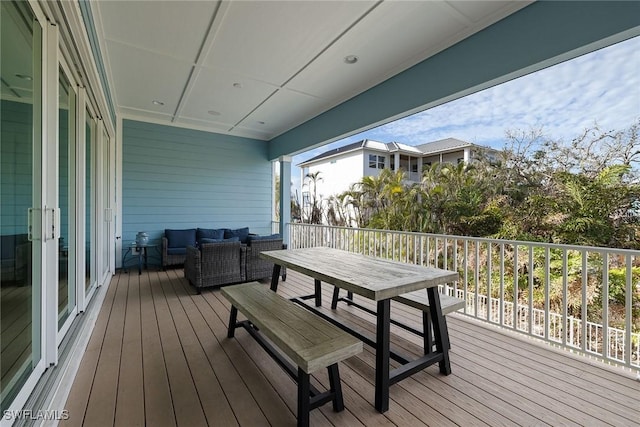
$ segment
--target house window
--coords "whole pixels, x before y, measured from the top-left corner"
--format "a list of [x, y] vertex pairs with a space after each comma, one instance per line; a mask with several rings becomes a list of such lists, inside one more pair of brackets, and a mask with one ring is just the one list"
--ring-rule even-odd
[[384, 156], [379, 156], [370, 154], [369, 157], [369, 168], [376, 169], [384, 169], [386, 160]]
[[411, 163], [411, 172], [413, 173], [417, 173], [418, 171], [418, 164], [416, 161], [415, 163]]

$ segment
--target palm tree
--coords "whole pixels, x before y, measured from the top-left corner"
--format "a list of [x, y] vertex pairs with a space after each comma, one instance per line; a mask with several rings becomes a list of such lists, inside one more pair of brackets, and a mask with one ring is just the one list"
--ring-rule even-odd
[[307, 186], [312, 193], [310, 201], [311, 209], [308, 213], [308, 218], [309, 223], [314, 224], [322, 224], [322, 215], [323, 211], [322, 206], [322, 201], [318, 197], [317, 190], [317, 186], [318, 182], [324, 180], [320, 177], [321, 171], [317, 171], [315, 172], [306, 174], [304, 178], [305, 182], [303, 186]]

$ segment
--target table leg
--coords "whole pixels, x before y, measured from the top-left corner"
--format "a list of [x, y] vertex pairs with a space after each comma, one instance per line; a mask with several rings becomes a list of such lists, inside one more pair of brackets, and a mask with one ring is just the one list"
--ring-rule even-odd
[[321, 297], [321, 281], [317, 279], [314, 279], [315, 300], [315, 306], [319, 308], [322, 304]]
[[281, 269], [281, 266], [277, 264], [274, 264], [272, 275], [271, 284], [270, 289], [275, 292], [277, 292], [279, 277]]
[[139, 275], [141, 275], [142, 270], [142, 266], [143, 252], [144, 248], [138, 248], [138, 265]]
[[126, 263], [125, 265], [126, 258], [129, 253], [131, 253], [132, 249], [131, 247], [128, 247], [126, 251], [124, 253], [122, 257], [122, 267], [125, 272], [127, 272]]
[[427, 289], [428, 296], [429, 300], [432, 323], [437, 353], [442, 353], [442, 359], [439, 363], [439, 369], [441, 374], [449, 375], [451, 371], [449, 356], [448, 352], [450, 345], [447, 327], [441, 308], [440, 299], [437, 293], [437, 287], [432, 287]]
[[381, 413], [385, 412], [389, 409], [390, 365], [390, 299], [378, 301], [377, 306], [376, 341], [376, 360], [375, 383], [375, 408]]

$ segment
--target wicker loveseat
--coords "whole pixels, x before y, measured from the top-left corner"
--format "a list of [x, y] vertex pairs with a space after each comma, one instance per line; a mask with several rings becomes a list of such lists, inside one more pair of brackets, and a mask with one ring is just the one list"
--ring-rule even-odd
[[242, 282], [246, 280], [246, 246], [238, 241], [228, 242], [207, 243], [202, 244], [197, 248], [193, 246], [187, 246], [187, 251], [184, 268], [184, 275], [200, 294], [201, 288]]
[[[225, 240], [217, 242], [203, 243], [197, 247], [189, 245], [186, 249], [186, 257], [184, 265], [184, 274], [191, 284], [200, 292], [201, 288], [210, 287], [263, 279], [271, 277], [273, 270], [273, 264], [260, 258], [260, 252], [264, 251], [281, 249], [285, 248], [282, 237], [249, 235], [245, 244], [240, 241], [231, 241]], [[283, 268], [282, 274], [283, 280], [287, 277]]]
[[187, 246], [196, 246], [196, 241], [197, 231], [194, 227], [193, 229], [182, 229], [178, 230], [166, 229], [164, 234], [162, 237], [162, 264], [163, 270], [170, 266], [181, 265], [185, 263], [186, 253]]
[[[270, 236], [263, 237], [255, 236], [249, 236], [246, 254], [246, 281], [253, 281], [271, 277], [273, 270], [273, 263], [259, 257], [261, 251], [279, 250], [285, 248], [282, 238], [273, 238]], [[281, 274], [284, 281], [286, 278], [286, 271], [283, 267]]]

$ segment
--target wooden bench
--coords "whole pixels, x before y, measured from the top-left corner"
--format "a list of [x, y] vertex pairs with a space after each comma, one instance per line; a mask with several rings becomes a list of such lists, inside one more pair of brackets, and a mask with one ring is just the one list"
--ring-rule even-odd
[[[424, 344], [424, 353], [427, 354], [431, 352], [433, 348], [432, 323], [428, 296], [426, 290], [417, 290], [393, 298], [393, 300], [418, 309], [422, 311], [423, 326], [423, 330], [420, 331], [410, 326], [392, 319], [391, 323], [422, 337]], [[440, 293], [439, 294], [442, 312], [446, 327], [446, 315], [464, 308], [465, 304], [464, 300], [459, 298]], [[349, 305], [353, 305], [365, 311], [375, 315], [374, 311], [368, 308], [353, 302], [353, 293], [347, 292], [347, 298], [339, 298], [339, 292], [340, 288], [334, 287], [331, 309], [336, 309], [338, 301], [344, 301]]]
[[[270, 290], [267, 286], [254, 282], [224, 287], [220, 291], [232, 304], [227, 336], [232, 339], [236, 328], [242, 327], [248, 331], [267, 352], [298, 384], [297, 426], [309, 426], [309, 411], [332, 400], [334, 410], [338, 412], [344, 409], [343, 399], [338, 367], [338, 362], [363, 351], [363, 343], [349, 334], [301, 307]], [[310, 384], [310, 374], [322, 368], [328, 368], [330, 390], [321, 393]], [[242, 321], [236, 319], [239, 310], [248, 320]], [[287, 356], [297, 366], [297, 370], [289, 361], [284, 358], [280, 352]]]

